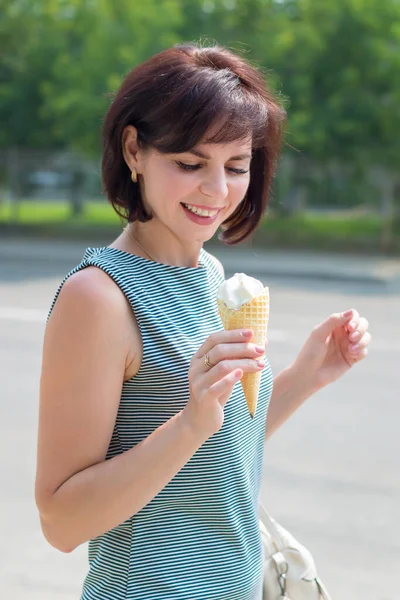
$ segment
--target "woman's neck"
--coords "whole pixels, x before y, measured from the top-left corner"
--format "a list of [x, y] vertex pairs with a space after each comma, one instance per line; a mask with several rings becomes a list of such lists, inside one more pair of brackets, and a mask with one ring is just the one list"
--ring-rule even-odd
[[127, 225], [119, 237], [110, 246], [157, 262], [173, 266], [179, 266], [193, 268], [198, 267], [198, 262], [202, 245], [200, 241], [195, 248], [192, 244], [190, 248], [184, 246], [182, 242], [176, 239], [172, 234], [168, 236], [161, 234], [155, 227], [151, 228], [146, 224], [136, 222]]

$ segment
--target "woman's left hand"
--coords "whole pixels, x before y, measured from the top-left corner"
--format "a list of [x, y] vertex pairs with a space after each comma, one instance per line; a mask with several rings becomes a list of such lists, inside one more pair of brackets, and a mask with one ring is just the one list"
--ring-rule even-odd
[[366, 357], [368, 353], [368, 347], [371, 341], [371, 336], [368, 330], [369, 324], [366, 318], [360, 316], [357, 310], [353, 309], [342, 313], [334, 313], [324, 321], [315, 327], [302, 349], [295, 362], [297, 370], [311, 380], [313, 386], [319, 389], [336, 380], [349, 370], [358, 362]]

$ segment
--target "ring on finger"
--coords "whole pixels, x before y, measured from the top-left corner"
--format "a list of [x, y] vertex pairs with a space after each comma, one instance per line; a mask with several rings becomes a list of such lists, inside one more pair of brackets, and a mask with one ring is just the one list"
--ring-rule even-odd
[[207, 368], [212, 368], [214, 366], [209, 360], [209, 356], [207, 352], [204, 356], [204, 363]]

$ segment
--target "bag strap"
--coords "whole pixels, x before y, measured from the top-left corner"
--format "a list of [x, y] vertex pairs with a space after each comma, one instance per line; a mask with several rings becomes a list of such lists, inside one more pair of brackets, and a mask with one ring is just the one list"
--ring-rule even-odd
[[277, 551], [282, 552], [285, 548], [285, 544], [282, 539], [277, 528], [269, 515], [260, 502], [259, 504], [259, 516], [261, 521], [265, 527], [268, 533], [277, 549]]
[[319, 589], [319, 592], [321, 596], [321, 600], [331, 600], [331, 598], [326, 589], [324, 585], [318, 577], [317, 576], [316, 581], [317, 585]]

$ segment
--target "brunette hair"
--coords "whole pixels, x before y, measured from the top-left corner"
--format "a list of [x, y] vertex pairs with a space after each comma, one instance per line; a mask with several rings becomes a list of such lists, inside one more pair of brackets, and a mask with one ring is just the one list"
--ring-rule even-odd
[[[217, 45], [205, 47], [188, 43], [162, 51], [132, 70], [125, 78], [106, 114], [103, 129], [102, 180], [108, 198], [118, 215], [129, 222], [137, 220], [145, 222], [152, 218], [145, 210], [141, 198], [139, 185], [131, 180], [131, 173], [123, 157], [122, 136], [125, 126], [132, 125], [138, 129], [138, 145], [144, 149], [152, 147], [163, 153], [177, 153], [186, 152], [201, 143], [227, 143], [252, 137], [252, 158], [250, 168], [250, 181], [246, 196], [232, 215], [222, 224], [219, 239], [226, 244], [234, 244], [245, 240], [256, 228], [267, 206], [268, 198], [282, 139], [282, 127], [286, 114], [277, 97], [267, 87], [262, 73], [245, 59], [226, 48]], [[212, 128], [214, 135], [208, 136]]]

